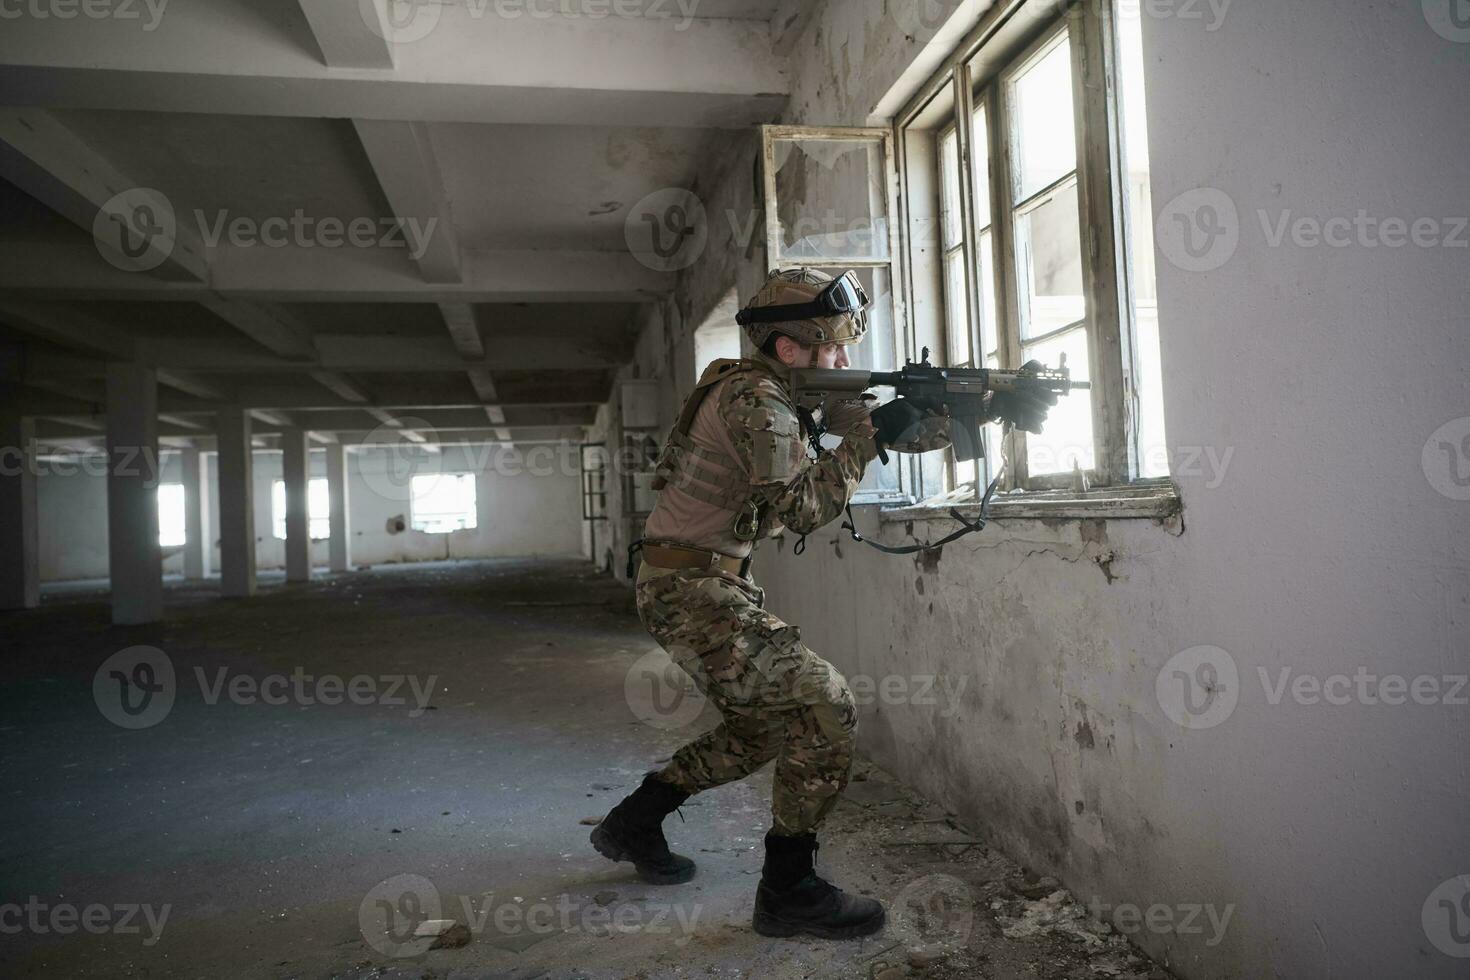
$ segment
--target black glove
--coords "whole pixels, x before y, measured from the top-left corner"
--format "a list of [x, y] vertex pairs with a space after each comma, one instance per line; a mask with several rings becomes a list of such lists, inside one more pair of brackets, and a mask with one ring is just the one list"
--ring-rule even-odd
[[[1042, 389], [992, 393], [989, 414], [992, 419], [1013, 423], [1016, 428], [1033, 433], [1041, 433], [1050, 409], [1058, 403], [1057, 393]], [[1045, 370], [1045, 365], [1033, 360], [1022, 367], [1023, 372]]]
[[875, 439], [881, 460], [887, 462], [886, 447], [908, 442], [916, 437], [921, 423], [930, 413], [909, 399], [899, 398], [881, 406], [872, 412], [870, 419], [877, 432]]

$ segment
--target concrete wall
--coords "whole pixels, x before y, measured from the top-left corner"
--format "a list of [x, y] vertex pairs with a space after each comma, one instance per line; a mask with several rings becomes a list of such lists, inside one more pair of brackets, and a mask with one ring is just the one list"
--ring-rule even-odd
[[[582, 553], [580, 488], [575, 447], [527, 447], [518, 451], [501, 447], [447, 447], [441, 455], [389, 453], [376, 450], [349, 453], [348, 463], [353, 559], [356, 565], [487, 557], [576, 555]], [[37, 483], [43, 581], [106, 577], [108, 573], [106, 482], [95, 467], [44, 467]], [[409, 514], [408, 481], [414, 473], [477, 472], [477, 529], [433, 535], [413, 530], [390, 534], [387, 523], [393, 516]], [[285, 542], [272, 536], [271, 483], [282, 478], [280, 453], [257, 452], [254, 459], [257, 566], [262, 569], [284, 568]], [[178, 482], [181, 477], [178, 455], [164, 454], [160, 482]], [[211, 515], [218, 512], [217, 471], [213, 454], [207, 455]], [[164, 574], [183, 574], [183, 557], [179, 549], [165, 550]], [[313, 563], [325, 567], [329, 558], [327, 540], [312, 542]], [[311, 463], [312, 478], [326, 478], [325, 458], [314, 452]], [[216, 540], [211, 549], [210, 568], [217, 574], [220, 555]]]
[[[1184, 192], [1212, 187], [1237, 205], [1236, 252], [1221, 268], [1194, 273], [1160, 256], [1158, 277], [1167, 424], [1186, 515], [1181, 525], [1134, 521], [1006, 521], [928, 561], [880, 556], [831, 532], [814, 538], [803, 558], [766, 545], [756, 568], [774, 610], [802, 626], [804, 639], [851, 676], [937, 679], [931, 705], [898, 698], [862, 709], [863, 749], [960, 813], [1033, 868], [1057, 873], [1082, 901], [1233, 911], [1223, 941], [1207, 946], [1212, 931], [1144, 930], [1134, 937], [1187, 978], [1463, 977], [1465, 965], [1435, 947], [1447, 926], [1435, 889], [1470, 870], [1470, 708], [1451, 679], [1424, 705], [1371, 681], [1334, 705], [1312, 689], [1338, 675], [1413, 679], [1465, 675], [1470, 644], [1470, 514], [1463, 486], [1470, 338], [1470, 248], [1271, 245], [1257, 215], [1436, 219], [1447, 236], [1468, 207], [1470, 47], [1434, 32], [1417, 1], [1346, 7], [1323, 0], [1241, 0], [1233, 5], [1154, 4], [1145, 25], [1155, 209], [1171, 227], [1170, 206]], [[923, 50], [924, 35], [878, 0], [826, 3], [798, 48], [791, 122], [861, 125]], [[698, 323], [732, 284], [747, 298], [764, 271], [763, 251], [740, 242], [723, 215], [750, 213], [756, 142], [742, 135], [720, 149], [698, 191], [711, 217], [709, 252], [682, 277], [677, 303], [685, 323]], [[889, 541], [948, 533], [950, 521], [886, 526]], [[638, 370], [658, 372], [661, 358], [644, 351]], [[867, 508], [858, 522], [874, 530], [880, 517]]]

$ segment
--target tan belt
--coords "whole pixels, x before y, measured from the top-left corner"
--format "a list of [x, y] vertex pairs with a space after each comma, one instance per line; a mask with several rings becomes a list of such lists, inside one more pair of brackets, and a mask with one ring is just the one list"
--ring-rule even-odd
[[743, 575], [749, 560], [729, 556], [716, 552], [686, 546], [649, 543], [644, 543], [642, 547], [643, 560], [652, 567], [669, 570], [690, 570], [716, 567], [735, 575]]

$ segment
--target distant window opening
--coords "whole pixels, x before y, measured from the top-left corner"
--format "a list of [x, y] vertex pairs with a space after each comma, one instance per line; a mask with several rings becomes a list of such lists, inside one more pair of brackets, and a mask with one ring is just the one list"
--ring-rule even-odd
[[164, 547], [180, 547], [187, 543], [185, 511], [185, 487], [181, 484], [162, 484], [158, 487], [157, 498], [159, 522], [159, 546]]
[[[314, 540], [323, 540], [330, 537], [330, 503], [327, 479], [312, 479], [308, 485], [309, 537]], [[273, 536], [279, 540], [287, 539], [286, 520], [286, 498], [284, 481], [274, 481], [272, 489]]]
[[741, 355], [740, 329], [734, 320], [740, 306], [737, 291], [732, 289], [694, 334], [695, 372], [697, 377], [703, 373], [712, 362], [723, 359], [738, 359]]
[[414, 476], [411, 483], [411, 526], [418, 531], [434, 534], [477, 528], [477, 505], [476, 482], [474, 474], [429, 474]]

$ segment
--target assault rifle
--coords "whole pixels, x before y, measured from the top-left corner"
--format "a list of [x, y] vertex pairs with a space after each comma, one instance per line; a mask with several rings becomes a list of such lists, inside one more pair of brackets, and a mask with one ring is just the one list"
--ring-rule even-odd
[[1018, 370], [947, 368], [931, 366], [927, 346], [919, 363], [909, 361], [901, 371], [871, 372], [853, 370], [799, 369], [792, 372], [792, 386], [797, 407], [809, 416], [838, 402], [859, 398], [872, 387], [893, 387], [897, 395], [952, 418], [950, 434], [957, 460], [970, 461], [984, 458], [982, 435], [988, 393], [1012, 393], [1040, 400], [1068, 395], [1075, 390], [1091, 390], [1090, 382], [1072, 382], [1064, 354], [1059, 367], [1053, 370], [1033, 362]]

